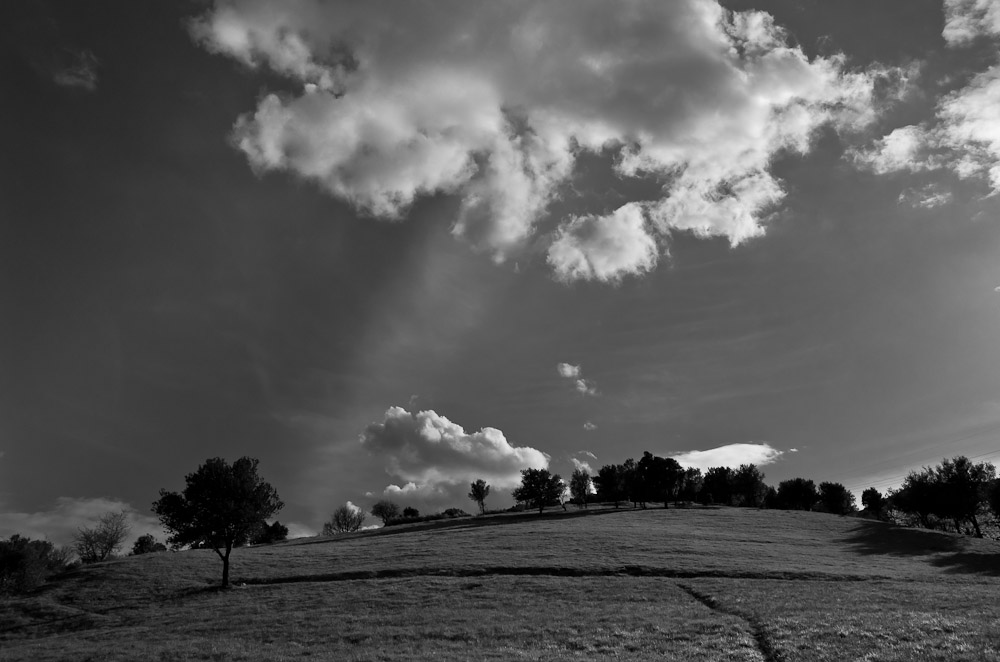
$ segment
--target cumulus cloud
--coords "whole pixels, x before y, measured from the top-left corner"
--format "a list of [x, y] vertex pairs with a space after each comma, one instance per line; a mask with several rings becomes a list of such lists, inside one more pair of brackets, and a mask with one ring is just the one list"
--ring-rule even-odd
[[583, 425], [583, 429], [587, 431], [591, 431], [596, 430], [598, 426], [590, 421], [586, 421]]
[[163, 541], [166, 535], [156, 518], [139, 512], [127, 502], [111, 498], [86, 498], [58, 497], [52, 507], [44, 511], [0, 513], [0, 539], [16, 534], [38, 539], [46, 539], [57, 545], [71, 545], [74, 536], [81, 527], [93, 526], [102, 515], [109, 512], [126, 511], [131, 529], [126, 545], [126, 550], [140, 536], [148, 533]]
[[[995, 63], [975, 74], [965, 86], [948, 94], [938, 102], [933, 119], [926, 122], [897, 128], [866, 149], [851, 150], [852, 159], [877, 173], [930, 170], [949, 170], [962, 179], [976, 178], [985, 181], [996, 195], [1000, 190], [1000, 122], [995, 111], [1000, 103], [1000, 64]], [[946, 0], [944, 36], [949, 45], [959, 48], [978, 37], [1000, 38], [1000, 6], [991, 0]], [[947, 201], [946, 196], [924, 196], [922, 206], [936, 206]]]
[[582, 377], [582, 367], [579, 365], [574, 365], [566, 363], [559, 363], [557, 366], [557, 371], [561, 377], [571, 380], [576, 391], [582, 395], [594, 396], [598, 394], [596, 384], [591, 380]]
[[709, 468], [723, 466], [736, 468], [743, 464], [754, 464], [760, 466], [770, 464], [778, 460], [784, 453], [765, 443], [734, 443], [706, 450], [696, 450], [669, 455], [685, 467], [695, 467], [704, 471]]
[[571, 460], [575, 470], [581, 470], [593, 475], [594, 471], [589, 463], [574, 457]]
[[981, 36], [993, 36], [1000, 35], [1000, 6], [993, 0], [944, 0], [945, 25], [943, 31], [944, 38], [950, 45], [957, 46], [965, 44]]
[[257, 172], [286, 171], [307, 179], [366, 214], [385, 219], [401, 218], [418, 198], [443, 193], [461, 198], [453, 233], [503, 261], [534, 238], [553, 201], [567, 194], [580, 152], [613, 156], [618, 177], [662, 180], [662, 192], [654, 200], [629, 200], [617, 209], [561, 219], [546, 253], [558, 279], [614, 281], [655, 268], [658, 242], [677, 230], [727, 238], [734, 245], [763, 233], [768, 217], [786, 194], [769, 166], [779, 152], [806, 152], [816, 128], [822, 124], [854, 129], [873, 120], [883, 99], [876, 91], [899, 73], [893, 69], [848, 70], [842, 55], [808, 58], [785, 30], [763, 11], [727, 11], [714, 0], [612, 3], [590, 0], [575, 2], [472, 3], [462, 0], [416, 3], [231, 0], [217, 0], [213, 8], [192, 23], [192, 34], [203, 47], [254, 68], [266, 67], [298, 84], [298, 93], [269, 93], [235, 123], [232, 140]]
[[638, 275], [653, 269], [657, 260], [657, 243], [647, 230], [643, 210], [638, 203], [630, 203], [605, 216], [588, 216], [571, 218], [560, 226], [556, 238], [549, 248], [547, 259], [557, 278], [567, 281], [578, 280], [597, 280], [607, 282], [615, 282], [627, 275]]
[[478, 479], [486, 480], [492, 487], [502, 489], [512, 488], [520, 483], [520, 470], [528, 468], [547, 468], [549, 460], [545, 454], [533, 448], [511, 445], [500, 430], [488, 426], [477, 432], [467, 432], [459, 425], [433, 411], [409, 412], [399, 407], [392, 407], [387, 411], [383, 422], [369, 425], [361, 437], [361, 443], [373, 454], [384, 460], [386, 473], [402, 482], [385, 487], [385, 496], [409, 497], [429, 502], [444, 502], [450, 499], [464, 499], [470, 483]]

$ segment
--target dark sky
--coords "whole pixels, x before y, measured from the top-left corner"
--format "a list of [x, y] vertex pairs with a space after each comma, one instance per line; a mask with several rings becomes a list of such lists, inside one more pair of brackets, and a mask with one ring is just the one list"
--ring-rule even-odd
[[[469, 476], [486, 475], [501, 487], [540, 454], [561, 474], [643, 454], [717, 450], [708, 460], [761, 461], [769, 483], [796, 476], [887, 488], [915, 467], [952, 455], [1000, 458], [1000, 227], [995, 192], [1000, 189], [1000, 120], [980, 103], [996, 84], [999, 21], [929, 1], [797, 2], [727, 2], [730, 8], [765, 10], [787, 31], [784, 46], [741, 27], [731, 51], [707, 57], [693, 40], [675, 48], [599, 5], [581, 4], [567, 27], [544, 10], [525, 19], [482, 8], [442, 21], [425, 4], [411, 21], [377, 2], [364, 9], [304, 4], [270, 13], [259, 3], [10, 2], [0, 7], [2, 312], [0, 418], [0, 536], [20, 531], [57, 537], [108, 504], [134, 508], [143, 527], [159, 488], [181, 489], [183, 477], [208, 457], [254, 456], [288, 505], [279, 518], [306, 533], [347, 500], [365, 507], [384, 492], [423, 508], [464, 506]], [[781, 49], [799, 49], [806, 73], [781, 59], [748, 83], [726, 68]], [[627, 8], [669, 35], [688, 14], [636, 4]], [[538, 46], [527, 69], [514, 55], [507, 34]], [[474, 46], [437, 47], [483, 27], [493, 25]], [[763, 206], [754, 202], [773, 180], [783, 192]], [[623, 166], [629, 148], [647, 159], [636, 172]], [[378, 39], [391, 25], [406, 26], [397, 43]], [[691, 1], [691, 17], [714, 11], [712, 2]], [[510, 151], [530, 161], [504, 170]], [[872, 87], [861, 105], [850, 85]], [[510, 122], [495, 134], [494, 115]]]

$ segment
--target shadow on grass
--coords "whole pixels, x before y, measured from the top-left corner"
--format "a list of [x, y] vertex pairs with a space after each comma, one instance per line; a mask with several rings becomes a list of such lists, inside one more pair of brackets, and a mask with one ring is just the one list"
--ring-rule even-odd
[[951, 573], [980, 574], [1000, 576], [1000, 552], [987, 541], [968, 539], [958, 535], [944, 532], [902, 527], [882, 522], [861, 521], [844, 540], [855, 552], [866, 555], [885, 555], [907, 557], [926, 557], [929, 564]]

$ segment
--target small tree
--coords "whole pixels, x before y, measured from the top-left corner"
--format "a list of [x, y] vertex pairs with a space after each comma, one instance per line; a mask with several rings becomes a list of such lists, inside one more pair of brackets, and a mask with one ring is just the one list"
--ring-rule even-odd
[[522, 501], [537, 506], [541, 515], [546, 505], [559, 500], [564, 490], [564, 484], [559, 474], [552, 474], [546, 469], [528, 469], [521, 470], [522, 478], [521, 485], [512, 491], [512, 496], [518, 501]]
[[153, 535], [149, 534], [144, 534], [137, 539], [133, 545], [131, 555], [138, 555], [166, 551], [166, 546], [162, 543], [157, 541]]
[[33, 590], [42, 584], [49, 575], [62, 571], [68, 565], [72, 552], [66, 548], [55, 548], [48, 540], [35, 540], [15, 534], [8, 539], [0, 541], [0, 595], [22, 593]]
[[471, 488], [468, 497], [475, 502], [476, 502], [480, 510], [480, 514], [485, 514], [486, 510], [485, 501], [490, 491], [490, 487], [483, 479], [477, 479], [475, 482], [471, 483]]
[[865, 510], [876, 517], [881, 518], [883, 510], [886, 504], [884, 496], [874, 487], [869, 487], [862, 492], [862, 504]]
[[230, 555], [234, 546], [249, 539], [271, 517], [283, 507], [275, 489], [257, 474], [258, 459], [242, 457], [230, 465], [222, 458], [211, 458], [185, 478], [187, 485], [182, 493], [160, 491], [160, 498], [153, 505], [153, 509], [166, 529], [172, 533], [167, 542], [175, 546], [205, 546], [213, 549], [223, 562], [222, 587], [229, 587]]
[[846, 515], [855, 511], [855, 497], [853, 493], [847, 490], [845, 486], [839, 483], [827, 482], [822, 482], [819, 486], [819, 500], [826, 512], [842, 515]]
[[364, 523], [366, 516], [364, 511], [352, 504], [348, 503], [336, 509], [331, 516], [331, 520], [324, 524], [323, 529], [323, 535], [328, 536], [343, 533], [355, 532], [361, 529]]
[[420, 514], [418, 509], [408, 506], [403, 509], [402, 514], [403, 518], [419, 518]]
[[108, 512], [101, 516], [95, 526], [80, 528], [74, 538], [74, 547], [82, 563], [92, 563], [106, 560], [121, 550], [130, 530], [125, 510], [118, 512]]
[[591, 477], [587, 471], [580, 469], [576, 469], [571, 476], [570, 483], [570, 491], [572, 498], [576, 501], [579, 506], [587, 508], [587, 501], [591, 488]]
[[372, 507], [371, 512], [372, 515], [382, 520], [383, 525], [387, 525], [391, 520], [397, 519], [400, 515], [401, 509], [397, 504], [391, 501], [383, 499], [379, 501]]
[[287, 540], [288, 532], [288, 527], [275, 520], [271, 525], [266, 525], [260, 528], [250, 539], [250, 543], [254, 545], [269, 544]]

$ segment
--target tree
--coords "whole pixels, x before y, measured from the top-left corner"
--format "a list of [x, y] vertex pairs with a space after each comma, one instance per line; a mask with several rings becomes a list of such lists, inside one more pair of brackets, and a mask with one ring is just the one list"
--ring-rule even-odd
[[22, 593], [33, 590], [43, 583], [49, 575], [65, 570], [73, 552], [67, 548], [55, 548], [52, 543], [46, 540], [35, 540], [15, 534], [8, 539], [0, 541], [0, 595]]
[[137, 539], [133, 545], [131, 555], [138, 555], [166, 551], [166, 546], [162, 543], [157, 541], [153, 535], [149, 534], [144, 534]]
[[223, 458], [210, 458], [193, 473], [186, 476], [186, 486], [181, 494], [160, 489], [160, 497], [153, 505], [153, 509], [166, 529], [172, 533], [167, 542], [177, 547], [188, 546], [203, 546], [213, 549], [223, 562], [222, 587], [229, 587], [230, 557], [233, 547], [248, 540], [271, 517], [283, 507], [275, 489], [257, 474], [258, 459], [243, 457], [229, 465]]
[[564, 487], [561, 477], [557, 474], [552, 474], [546, 469], [537, 469], [529, 468], [521, 471], [522, 477], [522, 484], [511, 492], [516, 501], [522, 501], [535, 506], [539, 508], [539, 515], [543, 512], [546, 505], [558, 501], [563, 493]]
[[269, 544], [287, 540], [289, 530], [287, 526], [283, 525], [280, 522], [276, 521], [270, 525], [266, 525], [260, 528], [251, 538], [250, 543], [254, 545]]
[[475, 502], [476, 502], [480, 510], [480, 514], [486, 514], [485, 501], [490, 492], [490, 487], [483, 479], [477, 479], [475, 482], [471, 483], [471, 488], [468, 497]]
[[365, 512], [361, 509], [348, 502], [348, 503], [336, 509], [331, 516], [331, 520], [324, 524], [323, 529], [323, 535], [328, 536], [340, 533], [347, 533], [359, 531], [364, 523], [366, 517]]
[[382, 520], [383, 525], [387, 525], [390, 521], [398, 518], [401, 513], [401, 509], [399, 505], [387, 499], [382, 499], [375, 503], [371, 510], [372, 515]]
[[604, 466], [599, 470], [598, 475], [593, 477], [592, 481], [597, 491], [597, 498], [601, 501], [613, 501], [616, 509], [618, 508], [622, 499], [624, 490], [623, 483], [623, 472], [622, 465], [609, 464]]
[[767, 486], [764, 482], [765, 475], [753, 464], [742, 464], [732, 475], [732, 495], [738, 504], [747, 507], [762, 507], [767, 491]]
[[130, 530], [127, 514], [124, 510], [119, 512], [108, 512], [101, 516], [95, 526], [80, 528], [74, 538], [74, 547], [82, 563], [92, 563], [106, 560], [121, 550]]
[[734, 477], [732, 468], [724, 467], [712, 467], [707, 470], [702, 480], [702, 502], [707, 503], [714, 503], [731, 506]]
[[932, 528], [931, 517], [936, 508], [935, 503], [937, 499], [937, 486], [934, 471], [929, 468], [925, 467], [920, 471], [911, 471], [906, 477], [900, 489], [892, 492], [889, 500], [891, 506], [905, 513], [916, 517], [917, 522], [924, 528]]
[[678, 496], [680, 500], [687, 502], [692, 502], [696, 500], [702, 489], [703, 477], [699, 468], [694, 467], [690, 467], [683, 470]]
[[801, 478], [795, 478], [780, 482], [777, 493], [779, 508], [790, 510], [812, 510], [819, 497], [813, 481]]
[[581, 506], [587, 508], [587, 501], [591, 488], [591, 477], [587, 471], [580, 469], [575, 469], [570, 480], [570, 490], [572, 498]]
[[865, 510], [877, 517], [881, 518], [882, 512], [886, 504], [884, 496], [874, 487], [869, 487], [862, 492], [862, 504]]
[[934, 509], [936, 515], [953, 520], [957, 532], [961, 532], [961, 524], [965, 522], [971, 523], [977, 539], [983, 537], [977, 515], [989, 500], [987, 492], [995, 476], [995, 468], [991, 463], [985, 462], [974, 465], [966, 456], [959, 456], [950, 460], [946, 459], [935, 469], [934, 476], [937, 486], [937, 497]]
[[842, 515], [844, 515], [854, 512], [856, 508], [856, 503], [854, 494], [848, 490], [841, 483], [823, 482], [819, 484], [819, 500], [826, 512]]
[[403, 518], [418, 518], [420, 515], [418, 509], [408, 506], [403, 509], [402, 514]]

